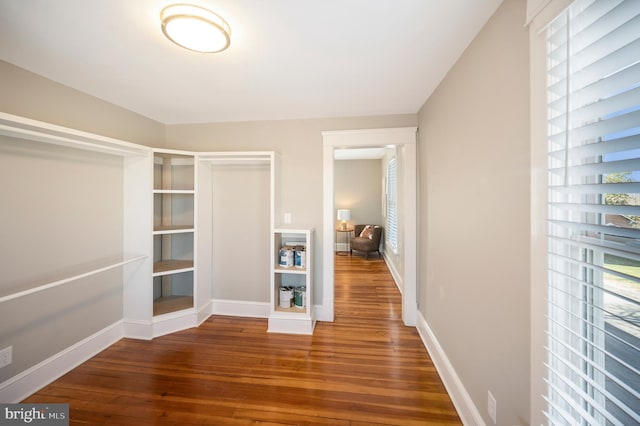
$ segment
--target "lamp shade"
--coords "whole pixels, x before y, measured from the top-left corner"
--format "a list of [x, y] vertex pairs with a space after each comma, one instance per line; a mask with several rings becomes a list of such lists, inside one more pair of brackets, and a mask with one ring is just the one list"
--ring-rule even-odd
[[338, 209], [337, 212], [337, 219], [342, 221], [346, 221], [350, 220], [350, 210], [348, 209]]

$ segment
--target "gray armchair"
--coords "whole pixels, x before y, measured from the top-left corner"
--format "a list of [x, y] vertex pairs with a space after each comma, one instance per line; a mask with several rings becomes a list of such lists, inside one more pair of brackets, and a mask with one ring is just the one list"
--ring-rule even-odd
[[[364, 252], [367, 259], [370, 252], [377, 252], [379, 258], [380, 256], [380, 252], [379, 250], [382, 233], [382, 227], [378, 225], [355, 225], [354, 228], [354, 236], [350, 242], [350, 253], [352, 254], [354, 250]], [[371, 226], [369, 236], [360, 236], [365, 228], [366, 226]]]

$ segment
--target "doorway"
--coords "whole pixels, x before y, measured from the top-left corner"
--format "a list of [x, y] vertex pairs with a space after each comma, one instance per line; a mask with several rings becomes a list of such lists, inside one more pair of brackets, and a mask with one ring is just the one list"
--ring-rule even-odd
[[417, 204], [416, 135], [417, 127], [375, 129], [322, 132], [323, 140], [323, 277], [323, 297], [322, 312], [318, 320], [334, 321], [334, 253], [335, 241], [334, 168], [335, 150], [347, 148], [374, 148], [396, 146], [403, 165], [399, 173], [403, 182], [402, 189], [403, 207], [399, 212], [402, 225], [402, 245], [399, 249], [403, 258], [403, 265], [399, 274], [402, 281], [402, 317], [405, 325], [415, 326], [417, 315], [417, 216]]

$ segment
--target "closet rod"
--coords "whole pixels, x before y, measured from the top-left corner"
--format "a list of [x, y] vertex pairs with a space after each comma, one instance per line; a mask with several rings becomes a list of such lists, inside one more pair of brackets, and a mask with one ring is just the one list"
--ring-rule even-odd
[[60, 280], [22, 291], [11, 294], [6, 296], [0, 297], [0, 303], [12, 300], [51, 288], [94, 275], [112, 269], [145, 259], [148, 256], [141, 255], [124, 261], [101, 268]]

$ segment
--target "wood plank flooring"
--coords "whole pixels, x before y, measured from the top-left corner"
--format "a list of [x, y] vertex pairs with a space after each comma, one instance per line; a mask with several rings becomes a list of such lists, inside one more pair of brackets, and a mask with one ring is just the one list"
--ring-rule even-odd
[[460, 421], [437, 373], [415, 329], [402, 325], [400, 295], [383, 261], [373, 258], [368, 260], [355, 256], [336, 256], [335, 303], [335, 323], [318, 322], [313, 336], [303, 336], [266, 333], [267, 319], [213, 316], [199, 327], [147, 341], [123, 339], [25, 400], [31, 403], [70, 403], [70, 424], [133, 425], [352, 425], [460, 425]]

